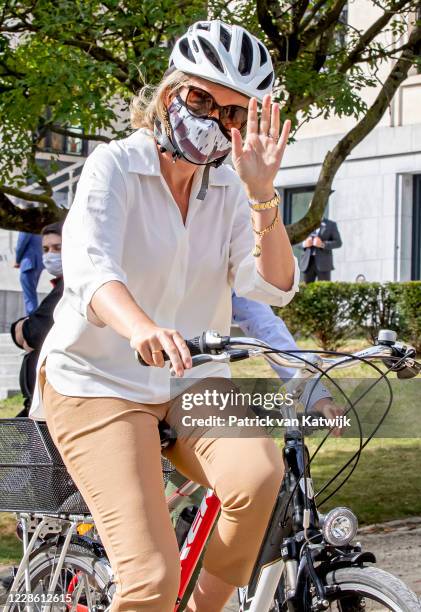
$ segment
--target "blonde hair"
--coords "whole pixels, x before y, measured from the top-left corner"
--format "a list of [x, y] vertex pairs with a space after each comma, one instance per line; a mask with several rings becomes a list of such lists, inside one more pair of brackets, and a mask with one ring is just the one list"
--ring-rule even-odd
[[145, 85], [132, 100], [130, 106], [130, 114], [131, 126], [134, 128], [146, 128], [153, 130], [156, 118], [162, 122], [165, 118], [165, 99], [166, 95], [172, 95], [176, 93], [179, 88], [189, 80], [189, 76], [180, 70], [175, 70], [163, 78], [157, 86], [153, 86]]

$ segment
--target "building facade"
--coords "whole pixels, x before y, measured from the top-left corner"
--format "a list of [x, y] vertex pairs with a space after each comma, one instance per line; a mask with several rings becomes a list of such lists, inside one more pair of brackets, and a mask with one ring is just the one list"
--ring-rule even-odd
[[[343, 241], [342, 248], [335, 250], [333, 280], [353, 281], [360, 273], [369, 281], [402, 281], [421, 278], [421, 74], [413, 67], [410, 75], [398, 90], [389, 108], [376, 128], [354, 150], [338, 171], [333, 183], [326, 216], [337, 222]], [[297, 221], [305, 214], [325, 156], [355, 123], [353, 119], [333, 117], [327, 120], [315, 119], [301, 128], [296, 136], [296, 141], [287, 148], [282, 166], [277, 176], [276, 185], [284, 196], [285, 222]], [[365, 0], [355, 0], [348, 4], [347, 19], [352, 26], [365, 30], [379, 15], [381, 11]], [[392, 67], [391, 61], [380, 65], [378, 76], [380, 82], [384, 80]], [[364, 91], [365, 102], [370, 106], [381, 86]], [[393, 43], [390, 38], [383, 43]]]

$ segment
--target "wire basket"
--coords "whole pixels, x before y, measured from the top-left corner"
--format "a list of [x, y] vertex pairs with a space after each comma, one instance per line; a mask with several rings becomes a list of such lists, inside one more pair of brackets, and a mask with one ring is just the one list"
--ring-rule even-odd
[[76, 486], [68, 472], [56, 447], [51, 437], [46, 423], [37, 421], [30, 418], [6, 418], [0, 420], [0, 511], [90, 514], [89, 510]]
[[[82, 514], [90, 514], [89, 509], [63, 463], [61, 456], [51, 437], [46, 423], [27, 418], [2, 418], [0, 422], [0, 511], [11, 512], [34, 512]], [[167, 459], [162, 457], [162, 466], [165, 486], [174, 468]]]

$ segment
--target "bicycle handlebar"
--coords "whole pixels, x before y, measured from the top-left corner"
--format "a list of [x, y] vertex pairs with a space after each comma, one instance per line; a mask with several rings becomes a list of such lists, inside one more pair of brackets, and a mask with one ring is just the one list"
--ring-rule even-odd
[[[227, 363], [260, 355], [273, 364], [290, 368], [312, 370], [316, 374], [319, 370], [334, 366], [344, 368], [354, 365], [354, 358], [363, 358], [379, 359], [394, 371], [396, 371], [399, 378], [413, 378], [421, 371], [421, 366], [414, 359], [416, 352], [413, 347], [397, 341], [395, 332], [388, 330], [380, 330], [378, 338], [378, 343], [374, 346], [338, 358], [324, 357], [318, 354], [296, 350], [297, 357], [277, 353], [277, 350], [266, 343], [255, 338], [223, 336], [214, 331], [205, 331], [202, 335], [186, 341], [188, 347], [192, 356], [192, 368], [209, 362]], [[136, 359], [144, 366], [148, 365], [136, 350]], [[168, 355], [163, 351], [164, 359], [169, 360]], [[396, 368], [392, 367], [396, 361]]]

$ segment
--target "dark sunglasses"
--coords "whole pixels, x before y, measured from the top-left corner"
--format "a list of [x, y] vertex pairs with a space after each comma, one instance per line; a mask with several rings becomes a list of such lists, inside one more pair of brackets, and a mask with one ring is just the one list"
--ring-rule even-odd
[[206, 91], [195, 86], [188, 86], [188, 92], [185, 102], [185, 106], [192, 115], [197, 117], [208, 118], [215, 110], [219, 110], [219, 122], [230, 137], [230, 131], [232, 127], [241, 130], [246, 126], [248, 114], [248, 109], [244, 107], [236, 105], [230, 105], [222, 106], [218, 105], [212, 95]]

